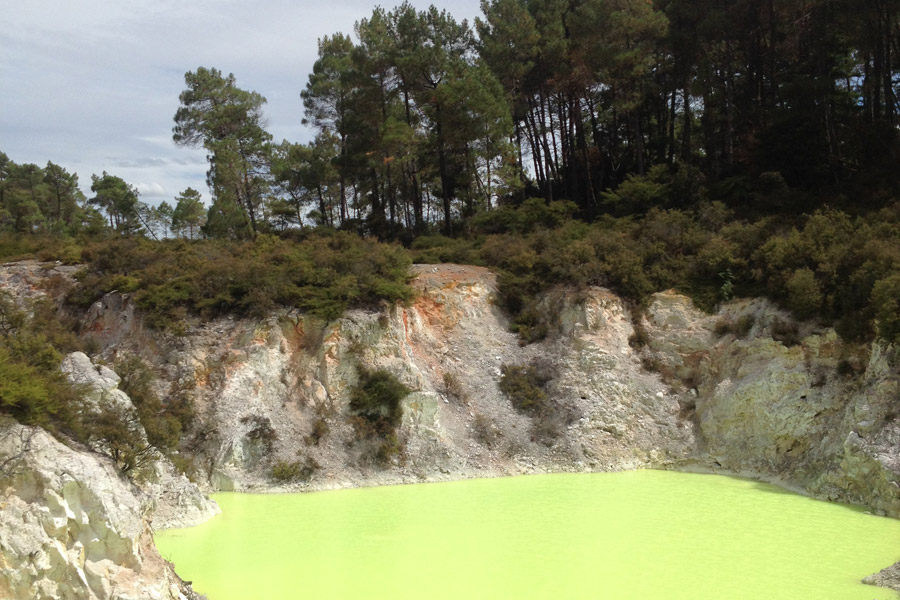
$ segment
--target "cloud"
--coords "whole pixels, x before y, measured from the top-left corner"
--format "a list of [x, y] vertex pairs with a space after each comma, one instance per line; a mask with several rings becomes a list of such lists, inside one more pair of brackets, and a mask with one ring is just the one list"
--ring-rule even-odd
[[134, 185], [142, 198], [168, 198], [169, 195], [161, 184], [154, 182], [152, 183], [138, 183]]
[[118, 160], [112, 163], [117, 167], [130, 168], [163, 167], [169, 165], [171, 161], [165, 159], [145, 157], [146, 158], [140, 158], [129, 160]]

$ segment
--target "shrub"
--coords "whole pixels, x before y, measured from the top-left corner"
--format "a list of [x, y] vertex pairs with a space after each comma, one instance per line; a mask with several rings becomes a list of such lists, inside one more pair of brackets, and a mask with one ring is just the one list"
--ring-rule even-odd
[[410, 247], [413, 262], [429, 264], [440, 263], [480, 264], [480, 259], [475, 250], [475, 246], [472, 241], [455, 238], [450, 238], [440, 235], [426, 235], [415, 238]]
[[626, 215], [645, 211], [652, 206], [664, 204], [668, 190], [664, 184], [658, 181], [658, 177], [649, 176], [628, 175], [625, 181], [618, 186], [615, 191], [604, 192], [601, 196], [601, 202], [609, 212], [619, 215]]
[[[9, 297], [0, 290], [0, 413], [7, 413], [20, 422], [66, 432], [77, 437], [81, 436], [82, 390], [68, 381], [60, 369], [61, 355], [51, 340], [73, 339], [62, 334], [62, 328], [54, 323], [50, 313], [45, 311], [42, 304], [36, 305], [34, 315], [30, 318], [16, 307]], [[50, 339], [40, 330], [46, 328], [51, 335]]]
[[157, 448], [146, 439], [136, 411], [129, 410], [124, 406], [107, 401], [101, 401], [99, 407], [88, 415], [89, 425], [87, 436], [89, 442], [95, 447], [112, 458], [122, 473], [129, 476], [139, 476], [142, 469], [154, 463], [158, 457]]
[[502, 365], [499, 386], [500, 390], [509, 398], [514, 408], [520, 412], [533, 416], [539, 414], [547, 409], [548, 397], [543, 387], [552, 379], [549, 375], [533, 365]]
[[648, 332], [638, 314], [636, 314], [633, 323], [633, 333], [629, 336], [628, 341], [629, 345], [634, 349], [638, 350], [647, 346], [651, 340]]
[[821, 286], [810, 269], [805, 267], [795, 271], [786, 282], [787, 297], [786, 304], [798, 319], [808, 319], [818, 315], [822, 307], [823, 297]]
[[445, 372], [442, 377], [445, 393], [449, 396], [459, 401], [465, 402], [467, 399], [467, 395], [461, 381], [453, 373]]
[[321, 467], [319, 463], [312, 457], [305, 457], [296, 461], [289, 461], [279, 460], [271, 467], [271, 477], [276, 481], [282, 483], [288, 483], [297, 481], [308, 482], [312, 477]]
[[877, 321], [879, 335], [890, 342], [900, 341], [900, 273], [896, 273], [876, 282], [872, 290], [871, 299]]
[[386, 436], [392, 433], [400, 424], [402, 417], [402, 411], [401, 400], [412, 391], [388, 371], [382, 369], [376, 370], [369, 370], [360, 366], [358, 384], [351, 390], [350, 399], [350, 408], [356, 416], [364, 420], [372, 428], [375, 433]]
[[735, 335], [738, 338], [744, 338], [749, 334], [755, 324], [755, 317], [751, 314], [744, 314], [733, 322], [726, 319], [720, 319], [715, 323], [714, 332], [716, 335], [723, 336], [730, 333]]
[[404, 445], [396, 433], [392, 432], [385, 436], [378, 445], [373, 455], [376, 463], [380, 466], [387, 466], [396, 460], [403, 463], [403, 457]]
[[518, 208], [502, 206], [490, 211], [481, 212], [471, 219], [469, 224], [473, 231], [484, 234], [494, 234], [505, 233], [526, 234], [544, 228], [555, 228], [570, 220], [578, 209], [576, 205], [569, 201], [562, 201], [546, 202], [543, 198], [527, 198]]
[[310, 315], [331, 321], [350, 307], [374, 307], [383, 301], [394, 302], [410, 300], [413, 292], [407, 283], [410, 258], [400, 246], [383, 244], [344, 232], [335, 232], [327, 235], [314, 235], [298, 243], [263, 235], [252, 242], [166, 240], [159, 242], [137, 239], [113, 240], [90, 248], [86, 255], [90, 262], [88, 268], [81, 276], [82, 285], [68, 296], [69, 301], [81, 306], [88, 306], [104, 294], [115, 290], [134, 293], [135, 302], [144, 312], [147, 323], [153, 327], [177, 331], [187, 313], [209, 318], [229, 313], [259, 317], [277, 306], [296, 307]]
[[257, 415], [253, 415], [241, 418], [240, 423], [250, 425], [250, 430], [244, 435], [250, 440], [258, 444], [265, 455], [271, 454], [273, 450], [274, 444], [278, 437], [276, 432], [272, 426], [269, 418]]
[[321, 440], [328, 435], [330, 429], [327, 422], [324, 418], [320, 417], [313, 422], [311, 431], [304, 439], [304, 443], [308, 446], [318, 446]]
[[746, 337], [752, 329], [755, 323], [755, 317], [751, 314], [744, 314], [738, 319], [734, 325], [734, 332], [737, 337], [742, 338]]
[[780, 342], [789, 347], [798, 345], [801, 341], [799, 333], [799, 328], [796, 323], [777, 318], [771, 325], [771, 334], [773, 339]]
[[4, 233], [0, 235], [0, 261], [7, 262], [29, 258], [45, 261], [59, 261], [67, 265], [78, 264], [81, 260], [82, 246], [78, 240], [69, 237], [49, 235], [30, 235]]
[[477, 411], [475, 414], [473, 425], [473, 437], [480, 443], [489, 448], [494, 448], [502, 436], [501, 433], [492, 419]]
[[184, 393], [174, 394], [163, 403], [155, 389], [156, 375], [144, 361], [134, 355], [117, 360], [113, 367], [121, 379], [119, 388], [129, 396], [136, 410], [139, 421], [146, 432], [148, 443], [163, 454], [170, 454], [177, 449], [183, 435], [189, 430], [196, 416], [191, 399]]

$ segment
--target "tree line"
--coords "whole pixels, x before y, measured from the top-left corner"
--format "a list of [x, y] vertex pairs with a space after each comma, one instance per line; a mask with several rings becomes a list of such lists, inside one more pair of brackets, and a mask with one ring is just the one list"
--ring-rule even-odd
[[[276, 142], [266, 128], [263, 95], [238, 87], [235, 76], [204, 66], [186, 74], [172, 136], [177, 145], [205, 148], [209, 161], [207, 179], [212, 201], [206, 210], [195, 190], [187, 189], [170, 205], [147, 208], [128, 184], [106, 173], [92, 180], [95, 196], [80, 204], [73, 176], [56, 166], [14, 165], [4, 157], [0, 179], [0, 218], [9, 229], [99, 226], [101, 214], [109, 228], [124, 232], [142, 229], [150, 235], [249, 239], [266, 232], [283, 232], [312, 225], [348, 229], [383, 238], [405, 238], [437, 230], [448, 235], [466, 231], [474, 215], [534, 198], [573, 201], [580, 219], [643, 214], [651, 207], [686, 208], [709, 196], [741, 211], [802, 213], [827, 205], [879, 208], [895, 194], [900, 73], [900, 0], [875, 0], [861, 4], [840, 0], [485, 0], [473, 25], [434, 7], [419, 11], [407, 2], [391, 10], [378, 8], [355, 24], [354, 31], [323, 36], [318, 42], [318, 57], [301, 93], [304, 121], [315, 135], [308, 143]], [[660, 205], [659, 181], [676, 181], [680, 190]]]
[[697, 200], [692, 190], [704, 185], [732, 205], [751, 202], [766, 188], [790, 189], [759, 209], [800, 212], [862, 192], [874, 207], [896, 184], [900, 2], [879, 0], [862, 5], [840, 0], [716, 0], [485, 0], [473, 27], [433, 7], [419, 12], [407, 2], [390, 11], [378, 8], [356, 24], [353, 34], [337, 33], [319, 39], [317, 60], [302, 93], [304, 120], [317, 132], [311, 143], [274, 142], [264, 128], [262, 95], [237, 88], [234, 76], [203, 68], [187, 74], [174, 134], [176, 143], [203, 146], [210, 155], [209, 182], [215, 201], [207, 226], [214, 235], [253, 236], [262, 222], [281, 230], [309, 223], [354, 228], [383, 237], [439, 229], [446, 234], [457, 232], [475, 214], [532, 197], [575, 202], [580, 218], [643, 213], [652, 205], [652, 190], [637, 189], [651, 199], [625, 202], [617, 189], [680, 173], [686, 190], [670, 207], [686, 207]]
[[173, 205], [165, 201], [154, 207], [140, 201], [138, 190], [120, 177], [104, 172], [99, 176], [95, 174], [90, 177], [92, 196], [88, 197], [80, 189], [77, 173], [69, 173], [65, 168], [50, 161], [43, 168], [33, 163], [18, 164], [0, 151], [0, 231], [16, 233], [39, 233], [59, 235], [100, 235], [111, 231], [124, 235], [142, 234], [155, 239], [168, 237], [199, 238], [207, 214], [199, 191], [188, 188], [175, 198]]

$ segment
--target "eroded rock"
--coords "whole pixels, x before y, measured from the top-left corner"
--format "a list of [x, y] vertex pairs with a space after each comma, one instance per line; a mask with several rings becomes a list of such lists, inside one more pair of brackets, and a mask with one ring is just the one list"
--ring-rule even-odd
[[14, 424], [0, 428], [0, 458], [19, 457], [0, 480], [2, 511], [0, 522], [0, 596], [7, 598], [57, 599], [62, 598], [86, 599], [137, 598], [184, 599], [189, 592], [155, 549], [145, 517], [149, 509], [140, 493], [120, 475], [110, 461], [67, 447], [42, 430]]

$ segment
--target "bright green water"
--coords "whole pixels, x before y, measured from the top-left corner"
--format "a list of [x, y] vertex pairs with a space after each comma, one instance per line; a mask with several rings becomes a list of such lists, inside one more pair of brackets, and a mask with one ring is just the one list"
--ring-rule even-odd
[[177, 572], [212, 600], [272, 600], [301, 598], [348, 599], [594, 598], [608, 600], [740, 600], [865, 600], [897, 598], [896, 594], [858, 583], [859, 579], [900, 559], [900, 521], [867, 515], [853, 508], [808, 499], [765, 484], [731, 477], [650, 471], [611, 474], [537, 476], [348, 490], [292, 495], [216, 494], [224, 514], [196, 528], [158, 533], [155, 539], [163, 555], [175, 562]]

